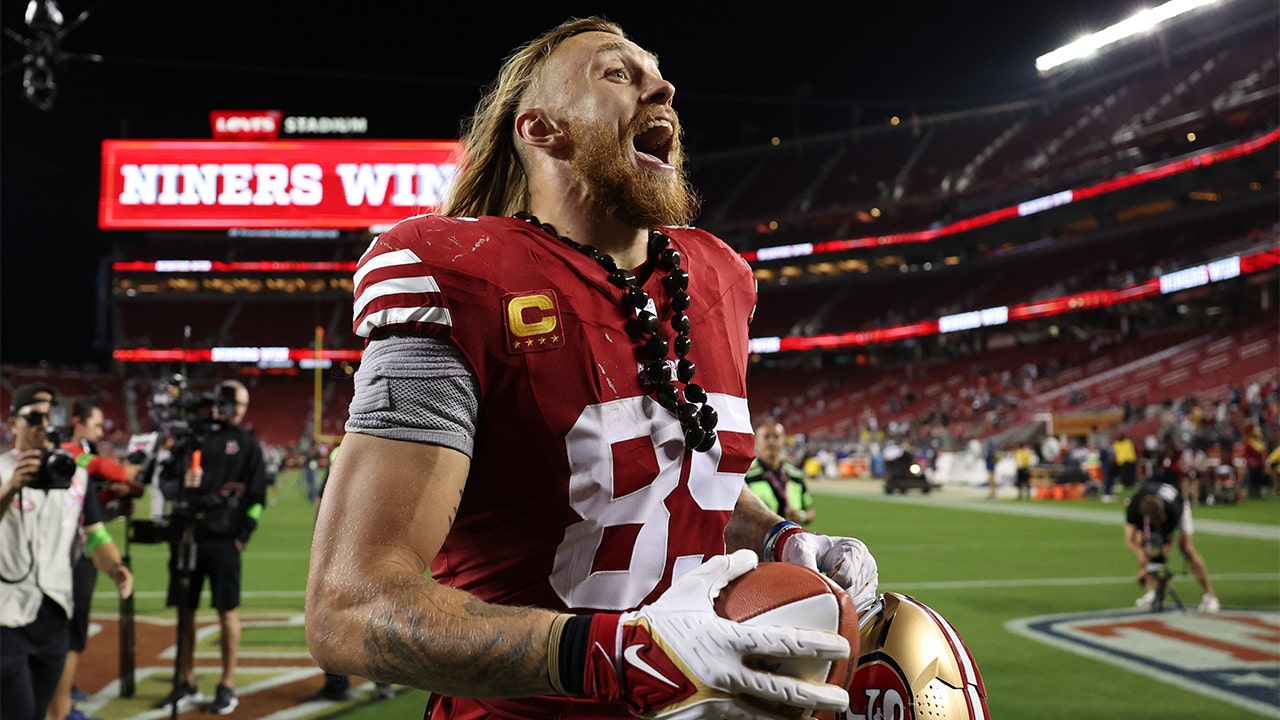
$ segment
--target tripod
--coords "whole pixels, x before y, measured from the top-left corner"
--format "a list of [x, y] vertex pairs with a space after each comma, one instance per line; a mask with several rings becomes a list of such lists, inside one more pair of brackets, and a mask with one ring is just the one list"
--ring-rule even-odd
[[1154, 595], [1151, 607], [1151, 612], [1162, 612], [1166, 593], [1170, 596], [1177, 608], [1183, 612], [1187, 612], [1177, 591], [1170, 583], [1174, 573], [1169, 570], [1166, 563], [1162, 560], [1149, 562], [1147, 566], [1147, 576], [1155, 580]]
[[[129, 597], [120, 600], [119, 644], [120, 698], [133, 698], [136, 691], [136, 634], [134, 597], [131, 593]], [[133, 534], [131, 514], [132, 508], [124, 515], [125, 529], [124, 552], [121, 560], [127, 568], [133, 569], [130, 546]]]
[[[173, 687], [178, 688], [183, 684], [182, 671], [182, 663], [185, 653], [188, 634], [193, 635], [194, 616], [188, 613], [189, 593], [192, 572], [194, 571], [197, 547], [194, 539], [195, 523], [192, 519], [183, 524], [178, 544], [173, 548], [178, 576], [178, 595]], [[180, 711], [180, 702], [176, 699], [170, 707], [170, 717], [176, 720]]]

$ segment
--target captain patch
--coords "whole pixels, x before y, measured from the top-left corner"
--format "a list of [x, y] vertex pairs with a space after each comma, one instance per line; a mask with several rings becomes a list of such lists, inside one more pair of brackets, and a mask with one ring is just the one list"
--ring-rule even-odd
[[511, 293], [504, 296], [502, 301], [507, 349], [512, 354], [544, 351], [563, 347], [565, 343], [562, 320], [554, 291], [548, 289], [522, 293]]

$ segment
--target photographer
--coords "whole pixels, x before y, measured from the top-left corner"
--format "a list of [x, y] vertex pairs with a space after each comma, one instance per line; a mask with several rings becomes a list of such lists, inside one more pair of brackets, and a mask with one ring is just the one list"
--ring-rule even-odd
[[1205, 613], [1219, 612], [1220, 605], [1208, 576], [1206, 565], [1192, 543], [1193, 525], [1190, 505], [1185, 500], [1177, 484], [1154, 479], [1144, 484], [1130, 501], [1126, 510], [1125, 543], [1138, 559], [1138, 582], [1148, 589], [1134, 604], [1139, 607], [1151, 607], [1155, 600], [1159, 576], [1175, 538], [1179, 547], [1203, 593], [1199, 611]]
[[0, 456], [0, 546], [6, 549], [0, 556], [0, 699], [0, 720], [44, 720], [61, 675], [68, 649], [69, 619], [74, 610], [72, 571], [83, 530], [84, 553], [91, 557], [96, 568], [111, 577], [123, 599], [132, 594], [132, 576], [102, 523], [97, 500], [86, 501], [89, 478], [69, 454], [53, 446], [47, 426], [58, 392], [50, 385], [32, 384], [20, 387], [14, 392], [10, 421], [16, 447]]
[[213, 606], [218, 612], [221, 635], [221, 678], [207, 712], [227, 715], [239, 705], [233, 688], [241, 630], [237, 609], [240, 603], [241, 555], [261, 516], [266, 490], [265, 464], [262, 450], [253, 435], [241, 425], [249, 403], [249, 391], [238, 381], [225, 381], [218, 386], [217, 397], [234, 398], [234, 403], [215, 403], [212, 412], [213, 421], [198, 437], [198, 463], [180, 454], [164, 468], [160, 486], [165, 497], [172, 502], [176, 518], [191, 525], [195, 547], [193, 567], [186, 568], [190, 582], [185, 598], [182, 593], [183, 568], [178, 565], [183, 548], [176, 540], [171, 542], [168, 606], [178, 607], [182, 651], [173, 690], [154, 707], [165, 708], [177, 703], [179, 713], [204, 699], [196, 684], [194, 668], [195, 614], [205, 577], [209, 578]]

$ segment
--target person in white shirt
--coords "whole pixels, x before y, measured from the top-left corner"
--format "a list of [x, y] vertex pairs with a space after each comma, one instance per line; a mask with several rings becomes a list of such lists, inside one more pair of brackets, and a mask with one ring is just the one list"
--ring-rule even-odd
[[84, 532], [84, 549], [99, 570], [111, 578], [123, 599], [132, 593], [133, 578], [101, 520], [97, 498], [85, 503], [89, 477], [68, 455], [47, 457], [45, 451], [54, 449], [46, 431], [58, 391], [43, 383], [20, 386], [14, 393], [9, 421], [16, 446], [0, 456], [0, 546], [6, 549], [0, 556], [0, 699], [0, 720], [44, 720], [62, 671], [68, 649], [68, 623], [74, 608], [72, 588], [73, 550]]

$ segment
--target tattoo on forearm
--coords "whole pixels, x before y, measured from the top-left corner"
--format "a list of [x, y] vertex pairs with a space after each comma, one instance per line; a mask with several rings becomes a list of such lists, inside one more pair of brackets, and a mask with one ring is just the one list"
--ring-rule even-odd
[[463, 489], [460, 488], [458, 492], [458, 499], [451, 511], [448, 517], [448, 526], [451, 527], [456, 519], [462, 498], [463, 494]]
[[539, 695], [549, 691], [545, 675], [545, 641], [519, 620], [534, 613], [532, 608], [491, 605], [470, 597], [460, 605], [424, 589], [420, 582], [404, 581], [385, 589], [380, 606], [383, 611], [368, 618], [363, 641], [371, 676], [378, 680], [461, 695], [511, 697]]

